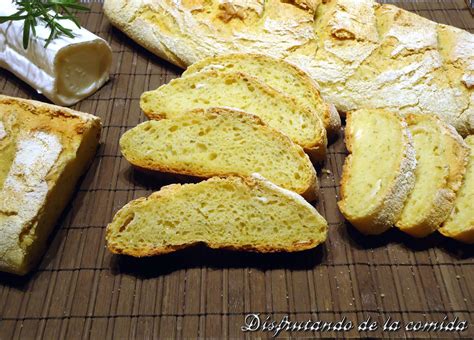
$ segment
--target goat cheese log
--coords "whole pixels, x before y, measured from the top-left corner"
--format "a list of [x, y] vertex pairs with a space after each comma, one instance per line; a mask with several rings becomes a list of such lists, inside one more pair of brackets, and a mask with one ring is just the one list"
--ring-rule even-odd
[[[112, 50], [106, 41], [83, 28], [79, 28], [71, 21], [65, 20], [60, 23], [73, 31], [74, 39], [63, 35], [52, 40], [49, 45], [45, 47], [46, 41], [50, 33], [44, 22], [38, 21], [36, 28], [37, 37], [30, 37], [27, 50], [23, 49], [23, 21], [8, 21], [0, 25], [0, 67], [10, 71], [57, 105], [69, 106], [74, 104], [97, 91], [109, 78], [110, 67], [112, 62]], [[0, 16], [7, 16], [17, 12], [16, 4], [9, 0], [5, 0], [0, 7]]]

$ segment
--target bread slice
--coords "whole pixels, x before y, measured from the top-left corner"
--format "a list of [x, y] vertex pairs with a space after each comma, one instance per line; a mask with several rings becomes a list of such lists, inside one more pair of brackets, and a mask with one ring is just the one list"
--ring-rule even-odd
[[249, 178], [232, 177], [224, 178], [215, 177], [197, 184], [173, 185], [167, 186], [147, 198], [141, 198], [128, 203], [116, 214], [111, 223], [107, 226], [106, 239], [109, 250], [114, 253], [142, 257], [168, 253], [200, 243], [206, 244], [208, 247], [261, 252], [292, 252], [310, 249], [325, 241], [327, 234], [327, 222], [313, 207], [297, 194], [279, 187], [259, 176], [255, 175]]
[[439, 230], [444, 236], [450, 237], [462, 242], [470, 244], [474, 244], [474, 134], [465, 139], [466, 144], [469, 146], [470, 150], [469, 160], [463, 183], [458, 191], [454, 206], [450, 215]]
[[206, 58], [190, 66], [183, 74], [183, 76], [188, 76], [197, 72], [215, 70], [223, 72], [240, 72], [254, 76], [266, 84], [283, 93], [294, 98], [302, 104], [317, 114], [321, 119], [327, 131], [328, 135], [334, 135], [340, 130], [341, 126], [340, 116], [334, 106], [324, 101], [319, 93], [318, 86], [306, 73], [296, 66], [282, 59], [275, 58], [261, 54], [241, 53], [236, 53]]
[[406, 202], [400, 218], [396, 224], [401, 230], [415, 237], [424, 237], [437, 230], [447, 218], [453, 206], [457, 191], [461, 185], [466, 168], [469, 150], [467, 146], [453, 127], [430, 115], [408, 115], [406, 119], [413, 138], [417, 156], [417, 167], [415, 173], [416, 180], [415, 185]]
[[45, 248], [48, 237], [73, 192], [76, 182], [86, 169], [95, 154], [99, 140], [101, 125], [99, 118], [88, 114], [52, 105], [12, 97], [0, 96], [0, 270], [21, 275], [26, 274], [40, 259]]
[[415, 153], [411, 138], [404, 120], [396, 114], [381, 110], [360, 110], [348, 113], [345, 135], [347, 148], [350, 153], [344, 162], [341, 184], [341, 199], [338, 204], [343, 215], [361, 232], [365, 234], [379, 234], [389, 229], [397, 220], [403, 208], [403, 204], [414, 185], [414, 171], [416, 166]]
[[282, 132], [295, 142], [303, 147], [312, 156], [318, 159], [325, 158], [327, 142], [326, 132], [320, 118], [313, 112], [300, 105], [293, 99], [265, 85], [253, 77], [240, 73], [223, 73], [215, 71], [202, 72], [173, 80], [168, 84], [162, 86], [156, 90], [143, 93], [140, 103], [142, 109], [150, 119], [174, 118], [195, 108], [224, 107], [236, 108], [260, 117], [262, 121], [271, 127]]
[[232, 175], [249, 176], [256, 171], [269, 180], [278, 185], [302, 195], [309, 200], [315, 199], [318, 187], [316, 173], [311, 162], [301, 147], [295, 144], [287, 137], [263, 124], [258, 117], [229, 109], [215, 108], [206, 110], [198, 109], [173, 119], [153, 120], [141, 124], [125, 133], [120, 140], [121, 151], [127, 160], [134, 165], [141, 168], [208, 178], [213, 176]]

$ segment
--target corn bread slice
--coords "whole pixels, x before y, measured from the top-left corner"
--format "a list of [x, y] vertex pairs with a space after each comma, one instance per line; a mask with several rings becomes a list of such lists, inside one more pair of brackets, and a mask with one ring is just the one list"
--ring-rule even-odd
[[91, 115], [52, 105], [12, 97], [0, 96], [0, 270], [21, 275], [25, 274], [39, 261], [44, 250], [50, 233], [72, 194], [77, 181], [86, 169], [95, 154], [99, 139], [101, 127], [100, 119]]
[[126, 132], [120, 139], [120, 147], [125, 158], [134, 165], [141, 168], [189, 175], [206, 178], [229, 175], [249, 176], [256, 172], [278, 185], [302, 195], [309, 200], [315, 199], [318, 187], [316, 173], [311, 162], [301, 147], [295, 144], [287, 137], [263, 124], [258, 117], [229, 109], [215, 108], [206, 110], [198, 109], [176, 118], [145, 122]]
[[455, 129], [434, 116], [413, 114], [406, 117], [414, 142], [417, 158], [417, 167], [415, 171], [416, 182], [413, 190], [406, 201], [404, 208], [396, 225], [401, 230], [415, 237], [424, 237], [437, 230], [448, 217], [454, 204], [456, 193], [461, 185], [467, 164], [469, 149]]
[[251, 75], [257, 78], [275, 89], [296, 99], [311, 110], [316, 112], [321, 119], [327, 131], [328, 135], [334, 135], [341, 129], [341, 122], [339, 114], [333, 105], [325, 102], [319, 93], [318, 86], [306, 73], [296, 66], [283, 60], [261, 54], [241, 53], [239, 54], [231, 54], [206, 58], [189, 66], [182, 76], [187, 76], [197, 72], [215, 70], [223, 72], [240, 72]]
[[327, 223], [317, 211], [299, 195], [279, 187], [257, 175], [247, 178], [233, 177], [223, 178], [215, 177], [197, 184], [173, 185], [167, 186], [147, 198], [140, 198], [125, 205], [116, 215], [107, 227], [106, 236], [107, 246], [111, 252], [139, 257], [156, 255], [168, 253], [200, 243], [204, 243], [211, 248], [222, 248], [261, 252], [300, 251], [310, 249], [325, 241], [327, 234]]
[[140, 106], [147, 116], [152, 119], [169, 118], [175, 118], [195, 108], [224, 107], [236, 108], [257, 116], [265, 123], [271, 127], [285, 134], [296, 143], [300, 145], [313, 157], [317, 159], [323, 159], [326, 153], [327, 139], [325, 130], [321, 120], [315, 113], [298, 104], [295, 99], [284, 95], [259, 81], [255, 78], [241, 73], [223, 73], [215, 71], [207, 71], [176, 79], [154, 91], [145, 92], [141, 97]]
[[464, 139], [470, 149], [470, 153], [469, 160], [463, 183], [458, 191], [453, 210], [452, 210], [450, 215], [439, 230], [444, 236], [450, 237], [459, 241], [470, 244], [474, 244], [474, 136], [472, 135]]
[[415, 153], [410, 134], [404, 120], [396, 114], [374, 109], [375, 110], [360, 110], [348, 113], [346, 129], [346, 145], [350, 153], [344, 162], [341, 184], [341, 199], [338, 204], [343, 215], [361, 232], [365, 234], [379, 234], [389, 229], [397, 220], [403, 208], [403, 204], [414, 185], [414, 171], [416, 166]]

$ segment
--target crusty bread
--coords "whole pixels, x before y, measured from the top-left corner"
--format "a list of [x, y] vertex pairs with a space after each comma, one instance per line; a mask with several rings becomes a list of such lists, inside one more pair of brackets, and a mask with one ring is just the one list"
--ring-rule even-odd
[[434, 114], [451, 124], [463, 135], [474, 134], [474, 35], [452, 27], [438, 24], [392, 5], [380, 5], [372, 0], [256, 1], [227, 0], [185, 1], [157, 0], [150, 2], [139, 0], [105, 0], [104, 10], [111, 23], [147, 49], [183, 68], [207, 57], [232, 53], [263, 53], [289, 61], [307, 72], [319, 85], [323, 99], [335, 104], [340, 112], [366, 108], [381, 108], [405, 114], [412, 113]]
[[265, 123], [271, 127], [285, 134], [296, 143], [300, 145], [315, 159], [323, 159], [326, 153], [327, 139], [325, 130], [321, 120], [316, 114], [298, 103], [293, 99], [260, 82], [256, 78], [240, 73], [223, 73], [214, 71], [201, 72], [181, 78], [177, 78], [153, 91], [146, 92], [141, 96], [140, 105], [145, 114], [151, 119], [170, 118], [175, 118], [191, 110], [199, 108], [222, 107], [227, 107], [239, 109], [257, 116]]
[[183, 73], [183, 77], [197, 72], [215, 70], [222, 72], [240, 72], [254, 76], [268, 85], [283, 93], [295, 98], [301, 103], [319, 115], [327, 131], [328, 135], [334, 135], [341, 129], [341, 121], [337, 110], [330, 104], [325, 102], [321, 97], [317, 84], [306, 73], [296, 66], [289, 63], [283, 60], [260, 54], [249, 54], [242, 53], [238, 54], [231, 54], [207, 58], [192, 65]]
[[107, 227], [106, 237], [108, 249], [114, 253], [142, 257], [168, 253], [200, 243], [204, 243], [211, 248], [222, 248], [261, 252], [299, 251], [313, 248], [325, 241], [327, 234], [327, 223], [319, 213], [299, 195], [281, 188], [259, 176], [254, 176], [246, 179], [235, 177], [221, 178], [215, 177], [197, 184], [173, 185], [167, 186], [147, 198], [141, 198], [129, 203], [120, 210]]
[[442, 227], [438, 230], [444, 235], [469, 244], [474, 244], [474, 135], [466, 137], [465, 141], [470, 149], [470, 153], [469, 160], [463, 183], [457, 194], [453, 209], [448, 219], [444, 223]]
[[173, 119], [152, 120], [141, 124], [125, 133], [120, 140], [121, 151], [127, 160], [134, 165], [141, 168], [190, 175], [205, 178], [230, 175], [249, 176], [256, 171], [275, 184], [302, 195], [309, 200], [315, 199], [318, 187], [316, 173], [310, 160], [301, 147], [295, 144], [287, 137], [263, 124], [259, 118], [246, 113], [227, 109], [215, 108], [207, 110], [196, 110]]
[[95, 154], [99, 139], [101, 127], [100, 119], [91, 115], [52, 105], [12, 97], [0, 96], [0, 270], [21, 275], [26, 274], [40, 259], [46, 245], [46, 241], [55, 223], [68, 201], [79, 178], [86, 169]]
[[404, 208], [396, 225], [401, 230], [415, 237], [424, 237], [437, 230], [447, 218], [453, 206], [457, 191], [461, 185], [466, 168], [469, 153], [469, 149], [460, 136], [452, 127], [433, 116], [425, 115], [408, 115], [406, 119], [413, 138], [417, 156], [417, 167], [415, 171], [415, 186], [405, 203]]
[[397, 220], [402, 210], [405, 201], [414, 184], [414, 171], [416, 164], [415, 154], [413, 144], [405, 122], [401, 117], [383, 110], [360, 110], [348, 113], [345, 135], [347, 148], [350, 153], [344, 163], [341, 185], [341, 199], [338, 204], [343, 215], [360, 231], [365, 234], [379, 234], [389, 229]]

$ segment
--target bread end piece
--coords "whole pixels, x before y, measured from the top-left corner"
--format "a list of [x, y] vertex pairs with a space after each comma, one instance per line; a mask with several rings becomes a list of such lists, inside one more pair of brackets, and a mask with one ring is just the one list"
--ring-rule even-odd
[[[45, 250], [48, 238], [58, 219], [68, 202], [80, 177], [85, 171], [94, 157], [99, 141], [101, 129], [100, 119], [92, 115], [44, 103], [16, 98], [0, 96], [0, 108], [4, 113], [0, 118], [7, 135], [0, 143], [9, 143], [3, 151], [7, 153], [0, 162], [3, 170], [0, 175], [0, 270], [19, 275], [25, 275], [38, 264]], [[23, 163], [26, 159], [31, 163]]]

